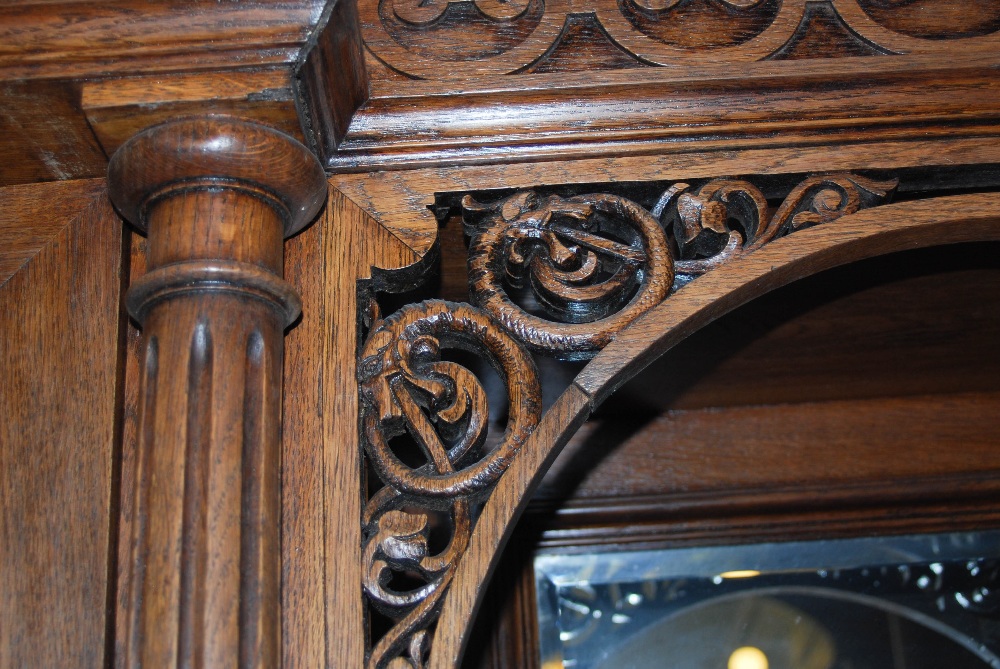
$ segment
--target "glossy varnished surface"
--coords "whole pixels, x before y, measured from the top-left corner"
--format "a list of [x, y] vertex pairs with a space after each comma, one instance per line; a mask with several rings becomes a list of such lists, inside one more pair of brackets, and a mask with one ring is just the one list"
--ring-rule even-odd
[[0, 189], [0, 236], [4, 246], [20, 250], [0, 279], [0, 357], [4, 375], [0, 398], [0, 532], [0, 666], [101, 667], [111, 659], [106, 612], [114, 576], [115, 553], [107, 549], [115, 534], [117, 409], [119, 386], [122, 233], [100, 181]]

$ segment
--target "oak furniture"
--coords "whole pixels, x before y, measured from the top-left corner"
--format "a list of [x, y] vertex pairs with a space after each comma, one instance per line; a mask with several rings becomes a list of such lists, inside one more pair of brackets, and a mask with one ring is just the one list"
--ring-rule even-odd
[[0, 392], [0, 667], [435, 667], [535, 665], [530, 555], [536, 547], [675, 546], [996, 528], [1000, 493], [1000, 265], [1000, 4], [994, 0], [255, 0], [251, 2], [22, 0], [0, 6], [0, 345], [5, 381]]

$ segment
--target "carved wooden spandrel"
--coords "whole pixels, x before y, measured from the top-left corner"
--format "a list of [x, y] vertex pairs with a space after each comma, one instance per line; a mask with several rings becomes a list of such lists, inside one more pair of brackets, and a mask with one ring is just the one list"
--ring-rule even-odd
[[[374, 639], [365, 662], [372, 669], [425, 666], [431, 630], [482, 505], [539, 421], [541, 410], [541, 392], [534, 363], [526, 351], [482, 312], [468, 305], [430, 301], [406, 307], [385, 319], [376, 318], [364, 346], [358, 368], [361, 394], [363, 442], [369, 464], [384, 485], [370, 497], [363, 513], [363, 585], [368, 602], [392, 623], [380, 638]], [[476, 376], [465, 367], [441, 357], [448, 348], [464, 349], [489, 360], [508, 390], [508, 416], [505, 432], [496, 447], [487, 444], [488, 405], [486, 392]], [[408, 434], [422, 455], [423, 464], [405, 461], [394, 451], [393, 438]], [[432, 549], [429, 536], [433, 526], [450, 536], [444, 548]]]
[[[563, 196], [524, 190], [486, 204], [467, 194], [460, 205], [469, 240], [468, 265], [473, 306], [434, 300], [406, 307], [383, 320], [376, 311], [369, 314], [370, 329], [358, 362], [363, 440], [375, 488], [363, 513], [362, 582], [367, 601], [380, 617], [366, 657], [370, 669], [422, 667], [435, 656], [430, 637], [442, 634], [435, 624], [478, 526], [478, 518], [511, 467], [525, 458], [535, 463], [539, 453], [523, 453], [541, 419], [541, 390], [529, 351], [562, 359], [584, 359], [599, 352], [642, 316], [666, 305], [689, 282], [799, 229], [820, 225], [889, 200], [897, 184], [846, 173], [808, 177], [792, 187], [782, 201], [771, 204], [751, 179], [714, 178], [696, 188], [682, 181], [668, 185], [649, 210], [624, 196], [602, 193]], [[460, 348], [488, 360], [505, 384], [511, 406], [503, 438], [487, 441], [490, 412], [486, 391], [471, 371], [441, 356], [447, 348]], [[535, 299], [530, 310], [522, 305], [526, 292]]]
[[[897, 184], [849, 174], [809, 177], [796, 186], [772, 214], [763, 192], [746, 179], [714, 179], [692, 192], [688, 183], [678, 182], [667, 187], [651, 210], [618, 195], [602, 194], [563, 197], [524, 191], [485, 206], [467, 195], [462, 204], [470, 241], [468, 266], [472, 300], [533, 351], [566, 359], [587, 359], [609, 343], [622, 329], [695, 277], [730, 260], [753, 252], [768, 242], [802, 228], [817, 225], [886, 201]], [[511, 297], [529, 288], [534, 305]]]

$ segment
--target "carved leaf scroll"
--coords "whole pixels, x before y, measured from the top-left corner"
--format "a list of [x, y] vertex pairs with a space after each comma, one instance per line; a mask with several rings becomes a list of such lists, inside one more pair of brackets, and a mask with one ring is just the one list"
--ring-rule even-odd
[[[589, 357], [605, 346], [619, 331], [691, 279], [794, 230], [823, 223], [885, 201], [896, 186], [896, 181], [883, 182], [848, 174], [809, 177], [794, 188], [773, 214], [763, 193], [750, 182], [738, 179], [715, 179], [693, 191], [688, 183], [676, 183], [667, 188], [651, 211], [625, 198], [607, 194], [581, 195], [567, 198], [524, 191], [487, 206], [467, 196], [463, 201], [465, 220], [471, 238], [468, 265], [473, 300], [532, 350], [565, 359]], [[538, 310], [512, 298], [513, 292], [529, 287]]]
[[[435, 621], [441, 599], [451, 581], [457, 560], [464, 553], [479, 504], [485, 499], [539, 421], [541, 392], [535, 367], [528, 353], [483, 312], [464, 304], [430, 301], [407, 307], [375, 324], [364, 346], [359, 367], [364, 443], [371, 466], [386, 485], [370, 498], [363, 515], [364, 590], [373, 607], [394, 623], [369, 652], [368, 665], [371, 669], [424, 667], [429, 628]], [[469, 351], [489, 361], [507, 387], [509, 402], [507, 426], [499, 445], [489, 449], [486, 438], [489, 410], [486, 391], [468, 368], [442, 358], [442, 351], [451, 348]], [[400, 458], [393, 448], [391, 439], [408, 433], [426, 460], [417, 466]], [[429, 537], [434, 525], [450, 530], [448, 545], [435, 552]]]
[[[585, 356], [602, 348], [623, 328], [692, 278], [798, 229], [820, 224], [885, 201], [897, 185], [845, 173], [805, 178], [774, 210], [758, 187], [743, 179], [714, 179], [695, 189], [685, 182], [668, 186], [651, 210], [618, 195], [598, 194], [563, 197], [523, 191], [488, 205], [466, 196], [462, 204], [470, 237], [469, 266], [473, 297], [482, 308], [434, 300], [406, 307], [382, 320], [375, 311], [359, 364], [363, 440], [369, 464], [384, 485], [369, 500], [363, 514], [363, 589], [373, 609], [389, 620], [388, 630], [376, 639], [367, 656], [368, 669], [420, 669], [426, 665], [433, 627], [458, 565], [467, 548], [479, 510], [541, 419], [541, 392], [535, 365], [521, 341], [532, 349], [565, 358]], [[488, 441], [489, 403], [483, 384], [470, 369], [442, 355], [451, 348], [487, 359], [508, 390], [509, 415], [502, 439]], [[527, 311], [507, 294], [519, 288], [532, 292], [546, 318]], [[407, 435], [421, 457], [400, 454], [396, 439]]]

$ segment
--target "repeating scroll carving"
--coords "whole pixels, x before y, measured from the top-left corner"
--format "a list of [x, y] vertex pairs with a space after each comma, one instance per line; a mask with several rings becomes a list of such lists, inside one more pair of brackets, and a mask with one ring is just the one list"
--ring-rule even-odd
[[[523, 191], [486, 205], [466, 195], [462, 203], [470, 239], [469, 262], [472, 297], [479, 307], [435, 300], [408, 306], [383, 320], [376, 312], [358, 364], [363, 442], [370, 468], [381, 482], [363, 510], [363, 589], [372, 609], [386, 622], [377, 629], [367, 659], [369, 669], [420, 669], [427, 664], [436, 619], [485, 501], [537, 426], [541, 416], [541, 389], [529, 349], [563, 358], [586, 357], [606, 345], [622, 329], [693, 278], [798, 229], [818, 225], [885, 201], [897, 185], [845, 173], [805, 178], [775, 209], [757, 186], [743, 179], [716, 179], [695, 187], [683, 182], [670, 185], [650, 209], [614, 193], [564, 196]], [[508, 392], [508, 417], [502, 437], [489, 436], [490, 412], [487, 390], [471, 369], [448, 358], [454, 348], [488, 360]], [[526, 296], [535, 300], [533, 306], [524, 306]]]
[[[991, 0], [977, 0], [968, 5], [930, 0], [854, 0], [834, 3], [830, 0], [588, 0], [582, 3], [559, 0], [430, 0], [359, 0], [365, 41], [373, 54], [399, 73], [427, 79], [543, 71], [573, 71], [577, 60], [592, 69], [634, 67], [636, 62], [653, 66], [727, 62], [751, 62], [764, 59], [875, 56], [899, 53], [932, 53], [941, 40], [989, 37], [1000, 30], [1000, 15]], [[571, 28], [584, 15], [596, 26], [593, 33], [608, 41], [600, 47], [614, 58], [604, 58]], [[556, 50], [560, 53], [559, 63], [546, 62]]]
[[[478, 509], [539, 421], [541, 392], [534, 364], [529, 354], [485, 314], [468, 305], [431, 301], [407, 307], [375, 324], [363, 348], [359, 369], [364, 444], [371, 466], [386, 485], [371, 497], [364, 512], [364, 589], [370, 603], [393, 624], [371, 650], [367, 661], [370, 669], [424, 667], [429, 627], [435, 622], [439, 603], [451, 580], [457, 560], [464, 553]], [[509, 411], [506, 429], [499, 444], [491, 448], [487, 442], [488, 402], [484, 387], [470, 370], [441, 356], [450, 347], [472, 352], [488, 360], [508, 389]], [[426, 461], [418, 465], [402, 458], [393, 448], [392, 438], [409, 435]], [[445, 547], [436, 550], [429, 537], [434, 527], [446, 528], [450, 537]]]
[[[676, 183], [667, 189], [650, 212], [626, 198], [605, 194], [562, 197], [523, 191], [491, 205], [484, 205], [467, 196], [463, 203], [470, 238], [469, 267], [472, 299], [532, 350], [566, 359], [588, 357], [605, 346], [620, 330], [696, 276], [797, 229], [816, 225], [885, 201], [896, 185], [846, 174], [807, 178], [793, 189], [772, 216], [763, 193], [747, 180], [716, 179], [693, 191], [688, 183]], [[529, 300], [515, 301], [510, 294], [527, 287], [545, 317], [537, 315]]]
[[928, 39], [951, 39], [987, 35], [1000, 29], [1000, 5], [990, 0], [970, 0], [959, 3], [949, 3], [932, 0], [858, 0], [858, 5], [875, 21], [893, 31], [914, 37]]

